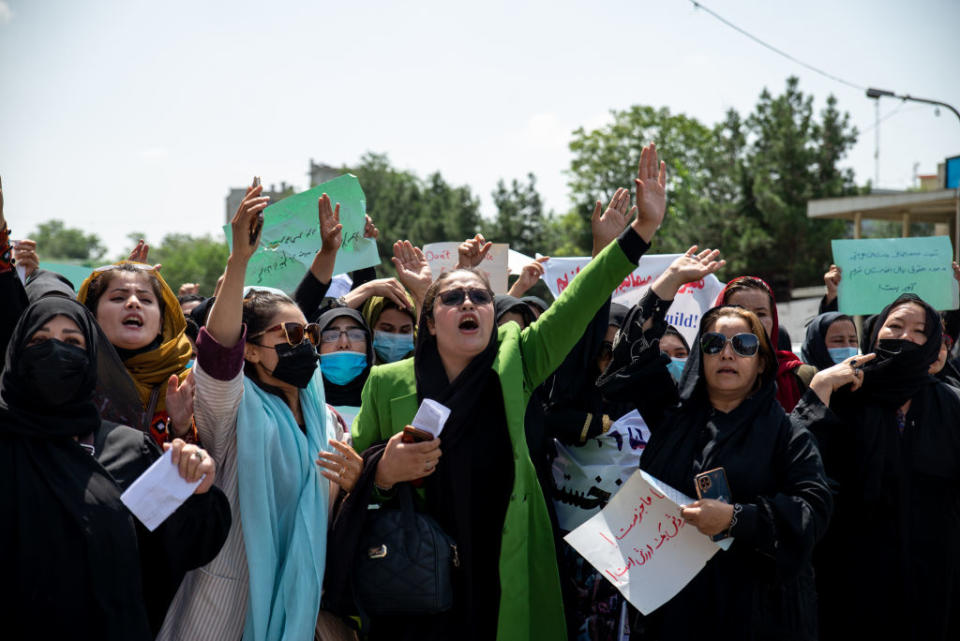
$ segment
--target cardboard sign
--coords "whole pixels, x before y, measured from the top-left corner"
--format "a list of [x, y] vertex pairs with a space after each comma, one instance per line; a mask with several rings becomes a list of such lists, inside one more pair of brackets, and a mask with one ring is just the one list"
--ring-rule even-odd
[[717, 544], [680, 517], [680, 505], [692, 503], [692, 499], [654, 478], [642, 470], [637, 470], [621, 488], [606, 507], [564, 538], [635, 606], [645, 615], [650, 613], [669, 600], [685, 587], [718, 551], [730, 547], [731, 538]]
[[[273, 287], [292, 294], [309, 268], [316, 253], [322, 246], [318, 215], [318, 200], [323, 193], [328, 193], [333, 208], [340, 202], [340, 222], [343, 226], [341, 246], [337, 252], [334, 275], [380, 264], [380, 260], [375, 240], [363, 237], [365, 222], [365, 197], [356, 176], [347, 174], [309, 190], [286, 198], [269, 206], [263, 211], [264, 221], [259, 247], [250, 260], [246, 274], [245, 285]], [[232, 241], [231, 228], [228, 223], [224, 228], [229, 247]]]
[[[684, 285], [678, 292], [667, 314], [666, 321], [680, 332], [691, 346], [695, 340], [701, 315], [712, 307], [723, 286], [714, 275], [710, 274], [702, 280]], [[640, 300], [655, 280], [680, 254], [646, 255], [641, 258], [635, 271], [628, 275], [613, 293], [613, 302], [631, 307]], [[545, 271], [543, 279], [555, 298], [565, 289], [579, 272], [592, 259], [584, 257], [571, 258], [552, 258], [544, 264]]]
[[[494, 243], [478, 267], [488, 278], [495, 294], [505, 294], [507, 290], [508, 258], [509, 245], [504, 243]], [[458, 263], [458, 252], [459, 242], [439, 242], [425, 245], [422, 249], [430, 266], [434, 280], [442, 273], [455, 269]]]
[[842, 240], [831, 240], [834, 262], [842, 269], [842, 277], [838, 290], [839, 312], [852, 315], [878, 313], [901, 294], [914, 293], [938, 310], [953, 310], [960, 306], [957, 283], [953, 276], [952, 265], [953, 250], [948, 236], [935, 236], [931, 237]]

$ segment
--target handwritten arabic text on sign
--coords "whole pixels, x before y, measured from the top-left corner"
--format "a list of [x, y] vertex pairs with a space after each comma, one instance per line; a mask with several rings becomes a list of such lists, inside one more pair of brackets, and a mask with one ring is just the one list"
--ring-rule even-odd
[[951, 264], [953, 254], [950, 239], [946, 236], [878, 239], [831, 240], [834, 261], [843, 271], [838, 293], [840, 312], [847, 314], [875, 314], [902, 294], [914, 293], [939, 310], [957, 309], [959, 303], [957, 283], [954, 279]]
[[641, 470], [637, 470], [621, 488], [605, 508], [566, 536], [565, 540], [622, 592], [626, 598], [644, 614], [649, 614], [677, 594], [703, 567], [719, 549], [728, 547], [729, 539], [722, 546], [715, 543], [681, 518], [679, 506], [694, 501]]

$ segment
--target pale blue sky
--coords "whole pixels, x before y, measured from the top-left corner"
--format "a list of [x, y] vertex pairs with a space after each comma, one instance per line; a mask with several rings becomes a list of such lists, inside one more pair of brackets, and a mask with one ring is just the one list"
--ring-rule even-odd
[[[548, 206], [560, 212], [570, 207], [565, 178], [570, 130], [602, 124], [608, 111], [636, 104], [664, 105], [712, 124], [731, 106], [747, 114], [764, 86], [779, 94], [788, 75], [795, 74], [820, 107], [831, 91], [862, 131], [873, 125], [874, 105], [861, 92], [827, 80], [758, 46], [683, 0], [619, 2], [301, 2], [0, 0], [0, 167], [11, 225], [19, 237], [55, 216], [98, 233], [116, 254], [125, 246], [125, 234], [140, 229], [156, 242], [167, 232], [219, 233], [227, 191], [259, 173], [267, 184], [285, 181], [304, 189], [309, 158], [335, 165], [353, 162], [367, 150], [387, 153], [395, 165], [424, 174], [439, 169], [450, 182], [470, 184], [492, 214], [490, 192], [497, 180], [535, 173]], [[959, 41], [960, 3], [954, 0], [880, 1], [704, 0], [708, 7], [789, 53], [855, 83], [940, 99], [960, 107]], [[933, 173], [945, 156], [960, 154], [960, 122], [951, 113], [908, 104], [881, 125], [880, 187], [903, 188], [911, 184], [915, 161], [921, 173]], [[861, 184], [874, 175], [874, 136], [870, 130], [847, 159]], [[880, 113], [892, 112], [901, 103], [885, 99]]]

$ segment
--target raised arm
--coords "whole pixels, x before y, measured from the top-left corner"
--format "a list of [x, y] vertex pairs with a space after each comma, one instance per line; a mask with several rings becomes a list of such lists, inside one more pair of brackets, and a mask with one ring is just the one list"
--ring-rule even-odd
[[0, 188], [0, 344], [1, 354], [5, 354], [8, 342], [21, 315], [28, 305], [28, 300], [23, 285], [17, 276], [14, 266], [14, 252], [10, 238], [10, 234], [4, 214], [2, 188]]
[[269, 197], [261, 196], [262, 184], [247, 189], [247, 193], [231, 222], [232, 236], [232, 246], [222, 284], [207, 321], [206, 330], [220, 345], [226, 348], [234, 347], [240, 339], [242, 330], [242, 305], [244, 280], [248, 263], [259, 244], [260, 233], [262, 226], [258, 225], [258, 216], [269, 203]]
[[342, 242], [342, 225], [339, 221], [339, 202], [332, 210], [330, 198], [324, 193], [318, 200], [318, 216], [322, 242], [322, 246], [316, 253], [309, 269], [294, 293], [294, 300], [306, 317], [311, 318], [321, 303], [331, 283], [337, 254]]
[[397, 271], [397, 277], [402, 284], [413, 295], [416, 305], [418, 318], [426, 292], [433, 280], [433, 275], [428, 261], [420, 248], [415, 246], [408, 240], [395, 242], [393, 249], [394, 253], [392, 261]]
[[655, 146], [651, 143], [642, 151], [637, 183], [637, 206], [630, 208], [629, 191], [618, 189], [606, 210], [601, 215], [601, 203], [597, 203], [591, 220], [596, 256], [573, 280], [549, 309], [521, 335], [521, 346], [528, 383], [535, 388], [561, 363], [597, 310], [629, 273], [635, 269], [640, 258], [646, 251], [665, 214], [665, 165], [658, 162]]

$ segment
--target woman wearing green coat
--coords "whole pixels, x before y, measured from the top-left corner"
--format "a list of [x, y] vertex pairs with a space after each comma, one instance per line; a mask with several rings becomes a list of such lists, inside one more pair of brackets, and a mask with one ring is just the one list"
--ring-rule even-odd
[[[558, 572], [548, 512], [524, 438], [524, 415], [531, 392], [561, 363], [599, 307], [634, 268], [649, 245], [665, 211], [665, 171], [652, 144], [642, 151], [637, 181], [637, 206], [630, 210], [630, 193], [620, 188], [603, 215], [598, 201], [592, 219], [595, 256], [539, 320], [523, 331], [513, 322], [497, 329], [489, 284], [479, 271], [463, 268], [441, 275], [425, 293], [414, 358], [373, 368], [364, 388], [360, 411], [353, 424], [354, 447], [361, 452], [377, 442], [388, 441], [375, 471], [375, 483], [380, 494], [392, 492], [395, 484], [423, 478], [425, 508], [457, 543], [461, 567], [454, 573], [454, 609], [439, 616], [375, 619], [370, 627], [371, 639], [566, 639]], [[432, 398], [453, 410], [439, 439], [418, 443], [402, 443], [401, 433], [425, 398]], [[430, 268], [419, 266], [421, 279]], [[625, 230], [628, 220], [638, 210], [638, 214]]]

